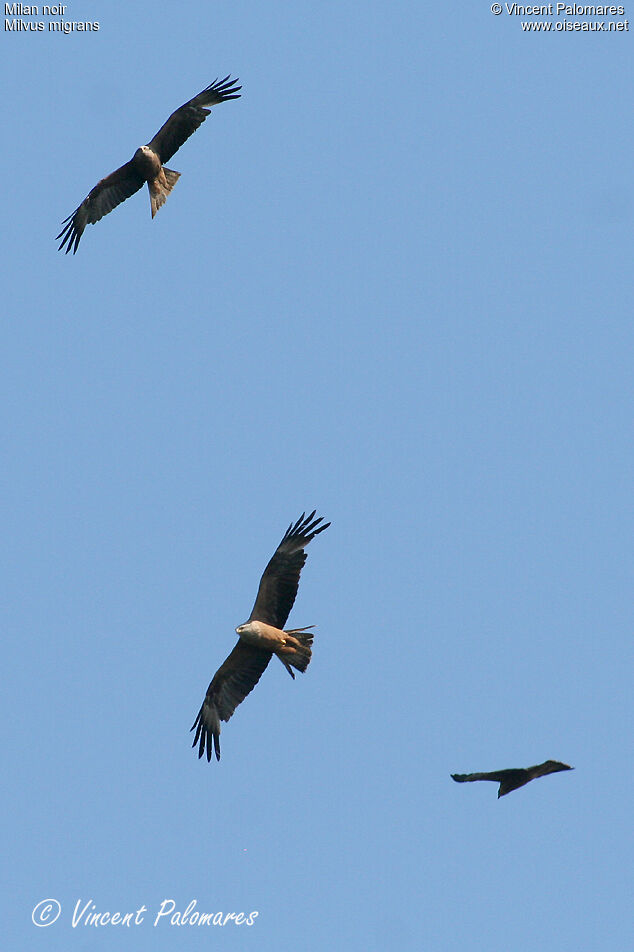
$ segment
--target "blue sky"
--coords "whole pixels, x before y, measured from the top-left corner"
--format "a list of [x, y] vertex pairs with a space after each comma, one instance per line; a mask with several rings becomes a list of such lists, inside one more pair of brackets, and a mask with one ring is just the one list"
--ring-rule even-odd
[[[523, 34], [520, 17], [491, 15], [488, 2], [444, 9], [394, 2], [273, 5], [166, 4], [142, 0], [119, 10], [92, 2], [69, 7], [66, 19], [100, 21], [94, 34], [2, 35], [4, 228], [2, 361], [4, 550], [5, 734], [8, 879], [3, 917], [11, 948], [125, 950], [434, 950], [578, 952], [629, 947], [631, 854], [632, 414], [632, 38], [614, 34]], [[314, 508], [333, 524], [310, 545], [291, 625], [317, 625], [312, 664], [294, 683], [276, 660], [223, 731], [221, 764], [198, 762], [188, 733], [210, 680], [251, 609], [261, 572], [290, 521]], [[172, 110], [227, 72], [241, 78], [243, 98], [221, 105], [169, 163], [183, 177], [153, 222], [145, 189], [85, 233], [76, 257], [58, 254], [53, 236], [93, 185], [151, 138]], [[498, 800], [492, 784], [454, 785], [449, 773], [530, 765], [551, 757], [576, 766]], [[259, 912], [252, 926], [199, 927], [152, 923], [165, 899], [206, 912]], [[99, 912], [148, 910], [139, 926], [72, 927], [73, 908], [90, 900]], [[36, 929], [30, 914], [47, 897], [62, 904], [58, 922]]]

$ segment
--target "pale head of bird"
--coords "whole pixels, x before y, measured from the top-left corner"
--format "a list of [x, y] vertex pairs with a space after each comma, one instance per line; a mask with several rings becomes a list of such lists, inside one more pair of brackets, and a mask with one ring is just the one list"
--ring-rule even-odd
[[143, 175], [149, 177], [154, 176], [159, 173], [161, 167], [161, 163], [159, 158], [148, 145], [143, 145], [137, 149], [132, 159], [137, 170]]

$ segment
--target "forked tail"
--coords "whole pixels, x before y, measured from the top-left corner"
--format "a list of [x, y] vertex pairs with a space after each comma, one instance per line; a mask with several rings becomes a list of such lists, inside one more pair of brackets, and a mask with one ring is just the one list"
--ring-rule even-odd
[[167, 198], [181, 174], [162, 166], [161, 170], [154, 180], [148, 182], [151, 204], [152, 219], [158, 210], [165, 202]]
[[285, 630], [286, 645], [278, 649], [277, 654], [293, 679], [294, 677], [292, 667], [304, 673], [311, 659], [312, 653], [313, 635], [311, 630], [314, 626], [290, 630]]

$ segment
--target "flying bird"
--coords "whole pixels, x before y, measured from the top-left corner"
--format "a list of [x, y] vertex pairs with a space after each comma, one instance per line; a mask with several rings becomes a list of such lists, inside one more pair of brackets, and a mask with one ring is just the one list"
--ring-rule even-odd
[[539, 777], [561, 771], [575, 769], [568, 765], [553, 760], [549, 760], [541, 764], [526, 768], [514, 768], [486, 773], [456, 774], [450, 774], [456, 782], [469, 782], [482, 780], [499, 782], [498, 798], [505, 795]]
[[58, 250], [62, 250], [66, 244], [66, 255], [72, 249], [74, 255], [86, 225], [95, 223], [136, 192], [147, 182], [150, 196], [152, 218], [164, 203], [181, 174], [169, 169], [164, 165], [199, 127], [209, 114], [211, 107], [224, 101], [239, 98], [241, 86], [236, 86], [237, 79], [231, 81], [229, 75], [220, 80], [216, 80], [188, 102], [175, 110], [149, 143], [138, 148], [130, 161], [100, 181], [89, 193], [82, 203], [63, 223], [64, 227], [56, 239], [63, 238]]
[[262, 575], [254, 607], [247, 622], [237, 627], [238, 642], [212, 679], [204, 701], [191, 730], [196, 730], [192, 747], [198, 746], [199, 759], [205, 752], [209, 763], [212, 755], [212, 739], [216, 759], [220, 761], [220, 721], [228, 721], [237, 707], [256, 685], [274, 653], [279, 658], [294, 680], [293, 668], [302, 672], [306, 670], [311, 658], [312, 633], [308, 633], [312, 627], [287, 630], [284, 627], [297, 595], [300, 574], [307, 558], [304, 550], [314, 537], [325, 530], [331, 523], [321, 525], [323, 517], [314, 518], [316, 510], [306, 517], [304, 512], [296, 523], [290, 525]]

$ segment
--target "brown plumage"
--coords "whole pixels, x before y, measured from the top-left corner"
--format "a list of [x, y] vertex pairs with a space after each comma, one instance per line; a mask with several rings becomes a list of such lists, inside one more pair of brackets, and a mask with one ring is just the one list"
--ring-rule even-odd
[[297, 594], [300, 574], [307, 557], [303, 550], [313, 538], [328, 527], [331, 523], [321, 524], [323, 517], [315, 518], [314, 511], [306, 517], [305, 513], [289, 527], [262, 575], [255, 603], [248, 621], [235, 629], [239, 636], [237, 644], [213, 677], [202, 706], [191, 729], [196, 731], [192, 747], [198, 746], [199, 759], [206, 751], [207, 761], [212, 759], [212, 743], [216, 758], [220, 760], [220, 721], [228, 721], [236, 708], [257, 684], [272, 656], [276, 654], [294, 679], [293, 668], [303, 672], [310, 662], [313, 637], [307, 628], [283, 630]]
[[526, 768], [513, 768], [486, 773], [458, 774], [450, 774], [456, 782], [469, 782], [483, 780], [499, 782], [498, 798], [499, 798], [537, 778], [553, 773], [574, 768], [560, 762], [549, 760], [541, 764]]
[[239, 81], [226, 77], [209, 85], [196, 96], [173, 112], [151, 141], [138, 149], [130, 161], [103, 179], [95, 186], [77, 209], [63, 222], [65, 226], [57, 237], [62, 239], [58, 250], [62, 250], [66, 244], [66, 254], [71, 250], [75, 253], [86, 225], [95, 223], [136, 192], [147, 182], [150, 196], [152, 218], [163, 204], [181, 174], [168, 169], [163, 164], [169, 161], [179, 148], [198, 128], [209, 114], [212, 106], [227, 100], [239, 98], [241, 86], [234, 85]]

